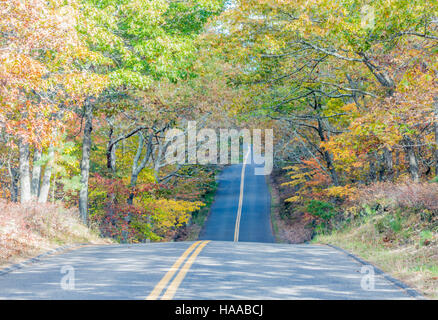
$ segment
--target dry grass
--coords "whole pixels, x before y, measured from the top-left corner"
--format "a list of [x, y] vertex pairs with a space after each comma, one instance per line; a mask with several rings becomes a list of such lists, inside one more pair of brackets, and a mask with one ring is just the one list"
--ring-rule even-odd
[[328, 243], [336, 245], [363, 258], [379, 267], [386, 272], [403, 281], [424, 294], [427, 298], [438, 299], [438, 245], [436, 241], [432, 244], [428, 246], [413, 245], [403, 245], [384, 244], [376, 233], [373, 225], [369, 223], [356, 228], [334, 233], [330, 235], [318, 236], [314, 241], [320, 243]]
[[110, 240], [100, 238], [97, 233], [89, 229], [80, 222], [76, 211], [63, 208], [59, 205], [47, 204], [34, 204], [32, 203], [24, 205], [0, 201], [0, 267], [11, 263], [15, 263], [49, 250], [64, 245], [79, 243], [109, 243]]
[[362, 190], [356, 202], [343, 209], [349, 212], [348, 217], [353, 221], [347, 223], [343, 228], [333, 232], [329, 235], [318, 235], [314, 242], [334, 244], [351, 252], [376, 265], [393, 276], [403, 281], [424, 294], [427, 298], [438, 299], [438, 184], [434, 183], [418, 184], [405, 184], [399, 185], [387, 183], [383, 184], [379, 183]]

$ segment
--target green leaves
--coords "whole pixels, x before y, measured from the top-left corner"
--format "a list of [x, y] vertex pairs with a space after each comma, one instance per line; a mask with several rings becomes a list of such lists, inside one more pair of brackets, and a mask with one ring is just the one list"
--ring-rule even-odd
[[171, 3], [164, 0], [134, 0], [109, 0], [103, 1], [83, 0], [80, 22], [78, 28], [92, 50], [98, 52], [114, 61], [108, 69], [112, 86], [126, 86], [144, 90], [148, 88], [153, 80], [159, 80], [162, 76], [174, 81], [188, 77], [196, 57], [195, 36], [201, 32], [204, 25], [209, 17], [218, 12], [224, 2], [211, 0], [179, 2]]
[[123, 86], [127, 86], [133, 88], [141, 90], [147, 90], [150, 86], [153, 80], [149, 76], [145, 76], [140, 73], [125, 69], [119, 69], [109, 73], [110, 86], [114, 88], [118, 88]]

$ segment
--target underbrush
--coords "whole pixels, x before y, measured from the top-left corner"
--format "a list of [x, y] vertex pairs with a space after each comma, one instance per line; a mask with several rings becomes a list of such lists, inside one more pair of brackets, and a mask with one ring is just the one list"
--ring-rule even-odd
[[297, 206], [285, 201], [295, 193], [295, 189], [284, 186], [284, 182], [288, 181], [283, 169], [275, 169], [271, 175], [266, 180], [269, 186], [271, 197], [271, 221], [275, 237], [277, 242], [296, 244], [310, 241], [312, 236], [313, 230], [312, 224], [306, 217], [303, 211], [298, 209]]
[[216, 181], [212, 181], [209, 185], [208, 191], [203, 195], [202, 200], [204, 204], [200, 209], [192, 213], [191, 217], [188, 223], [181, 229], [177, 235], [174, 240], [177, 241], [193, 241], [197, 240], [202, 230], [210, 212], [211, 207], [214, 201], [215, 195], [217, 190], [218, 184]]
[[58, 205], [50, 204], [38, 204], [32, 203], [26, 204], [8, 203], [4, 201], [0, 201], [0, 266], [3, 265], [16, 262], [62, 245], [81, 243], [108, 243], [109, 240], [100, 238], [98, 234], [81, 223], [78, 217], [78, 213], [72, 209], [66, 209]]
[[313, 241], [320, 243], [330, 243], [341, 247], [377, 265], [385, 271], [409, 284], [430, 298], [438, 298], [438, 184], [434, 183], [414, 184], [405, 184], [379, 183], [362, 189], [358, 194], [355, 201], [349, 202], [337, 208], [341, 216], [333, 219], [331, 231], [318, 234]]

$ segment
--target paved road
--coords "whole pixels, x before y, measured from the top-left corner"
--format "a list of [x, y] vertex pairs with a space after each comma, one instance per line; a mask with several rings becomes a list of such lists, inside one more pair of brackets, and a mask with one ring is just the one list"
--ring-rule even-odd
[[363, 274], [363, 266], [345, 253], [326, 246], [310, 245], [291, 245], [274, 243], [269, 221], [269, 193], [263, 176], [254, 176], [254, 165], [246, 165], [244, 169], [244, 184], [241, 183], [243, 165], [234, 165], [226, 168], [220, 177], [220, 185], [210, 218], [202, 236], [203, 241], [125, 245], [90, 246], [48, 257], [39, 262], [0, 276], [0, 299], [220, 299], [409, 299], [408, 294], [381, 276], [376, 274], [371, 282], [367, 281], [369, 273]]
[[[221, 173], [218, 180], [219, 184], [214, 203], [212, 204], [210, 215], [201, 234], [200, 239], [227, 241], [233, 241], [238, 233], [238, 241], [245, 242], [274, 242], [270, 219], [270, 197], [268, 187], [266, 183], [265, 176], [255, 174], [256, 165], [248, 158], [247, 163], [243, 164], [228, 166]], [[236, 220], [238, 215], [239, 199], [242, 194], [240, 222], [236, 231]], [[244, 180], [242, 188], [242, 169]]]
[[[364, 290], [361, 286], [362, 276], [360, 264], [345, 254], [334, 249], [324, 246], [212, 241], [207, 243], [199, 253], [188, 270], [184, 267], [189, 258], [178, 267], [171, 268], [181, 256], [193, 244], [189, 242], [97, 246], [87, 247], [47, 258], [40, 262], [5, 275], [0, 276], [0, 299], [147, 299], [163, 278], [171, 271], [175, 271], [172, 277], [160, 289], [154, 299], [161, 299], [171, 287], [172, 299], [407, 299], [408, 295], [380, 276], [375, 276], [375, 290], [371, 291]], [[65, 278], [63, 286], [62, 281], [65, 276], [74, 276], [74, 287], [68, 287], [69, 281]], [[179, 286], [173, 282], [183, 271], [187, 271]], [[70, 272], [61, 273], [63, 267]], [[70, 273], [73, 267], [74, 275]]]

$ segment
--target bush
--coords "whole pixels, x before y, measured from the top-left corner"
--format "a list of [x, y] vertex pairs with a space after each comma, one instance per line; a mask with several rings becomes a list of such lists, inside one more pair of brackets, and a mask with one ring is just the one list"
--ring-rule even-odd
[[316, 228], [316, 232], [322, 232], [326, 231], [331, 225], [331, 220], [335, 217], [336, 213], [334, 206], [330, 203], [322, 201], [316, 200], [311, 200], [306, 207], [306, 212], [315, 218]]
[[403, 184], [385, 183], [376, 183], [361, 190], [359, 198], [359, 202], [369, 203], [373, 201], [381, 201], [381, 200], [394, 207], [408, 208], [424, 210], [425, 209], [430, 211], [434, 215], [438, 214], [438, 183], [407, 183]]
[[308, 204], [306, 208], [306, 211], [310, 214], [325, 221], [327, 221], [331, 219], [335, 216], [336, 212], [334, 209], [334, 206], [330, 203], [322, 201], [316, 200], [311, 200]]
[[[157, 241], [173, 238], [179, 229], [189, 221], [191, 213], [199, 210], [203, 203], [199, 201], [190, 201], [169, 199], [160, 197], [165, 191], [163, 186], [153, 183], [138, 184], [133, 190], [124, 180], [107, 178], [96, 174], [90, 181], [90, 220], [98, 226], [103, 236], [113, 238], [120, 242], [126, 242], [133, 243], [144, 242], [148, 240]], [[132, 204], [128, 204], [127, 199], [133, 191], [135, 196]]]

